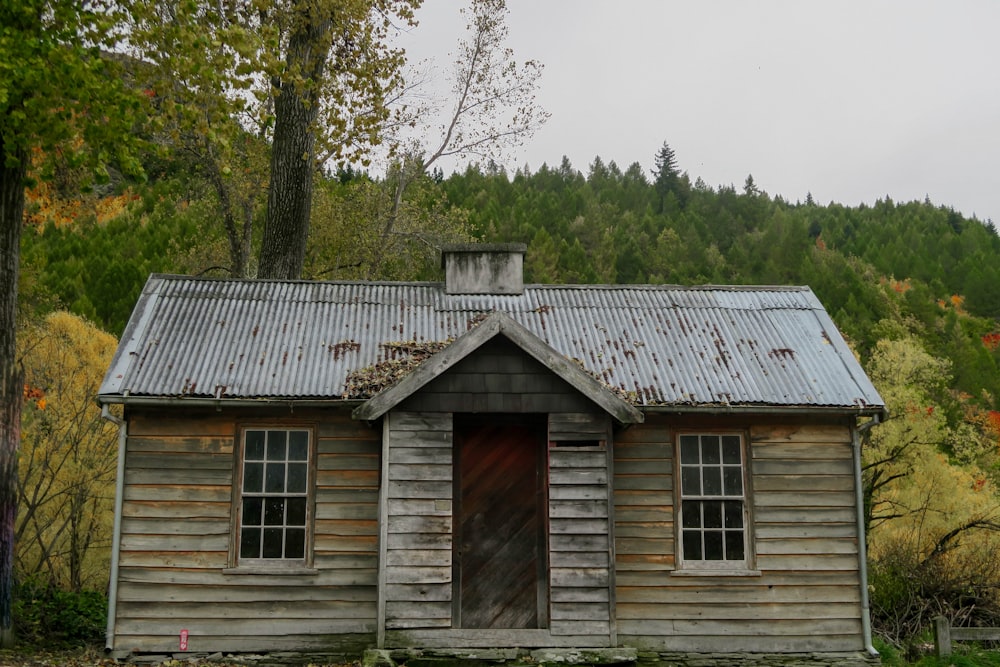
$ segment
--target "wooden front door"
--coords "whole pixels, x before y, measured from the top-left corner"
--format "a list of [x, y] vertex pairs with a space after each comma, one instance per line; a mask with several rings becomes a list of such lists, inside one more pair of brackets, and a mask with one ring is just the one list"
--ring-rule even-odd
[[547, 628], [547, 568], [545, 530], [545, 481], [544, 461], [546, 434], [544, 418], [525, 415], [455, 415], [455, 511], [453, 567], [455, 628]]

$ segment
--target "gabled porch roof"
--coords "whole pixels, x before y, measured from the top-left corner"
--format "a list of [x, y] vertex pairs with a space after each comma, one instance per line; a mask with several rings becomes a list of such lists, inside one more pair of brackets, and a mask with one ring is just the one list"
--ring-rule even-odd
[[644, 418], [642, 412], [584, 371], [582, 367], [562, 355], [538, 337], [503, 312], [493, 312], [475, 327], [423, 363], [395, 384], [372, 397], [353, 411], [354, 418], [364, 420], [377, 419], [495, 337], [502, 335], [596, 404], [622, 424], [641, 423]]

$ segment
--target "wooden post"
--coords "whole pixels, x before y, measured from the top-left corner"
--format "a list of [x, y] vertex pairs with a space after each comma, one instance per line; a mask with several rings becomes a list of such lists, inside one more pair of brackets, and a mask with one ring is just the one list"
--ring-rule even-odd
[[943, 616], [937, 616], [935, 619], [934, 631], [935, 635], [935, 644], [936, 654], [939, 658], [949, 656], [952, 652], [952, 648], [950, 626], [950, 621]]

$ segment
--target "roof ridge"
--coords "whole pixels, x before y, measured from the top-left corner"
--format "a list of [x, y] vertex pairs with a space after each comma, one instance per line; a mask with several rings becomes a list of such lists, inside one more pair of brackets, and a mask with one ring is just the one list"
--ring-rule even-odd
[[[765, 285], [711, 284], [689, 285], [662, 283], [597, 283], [593, 284], [577, 283], [568, 284], [548, 283], [525, 283], [525, 289], [585, 290], [590, 289], [613, 290], [643, 289], [692, 291], [793, 292], [812, 291], [808, 285]], [[152, 273], [149, 278], [174, 281], [262, 284], [346, 285], [352, 285], [433, 287], [445, 285], [444, 281], [339, 280], [279, 279], [248, 279], [212, 276], [192, 276], [180, 274], [160, 273]], [[518, 295], [453, 295], [458, 296], [520, 296]]]

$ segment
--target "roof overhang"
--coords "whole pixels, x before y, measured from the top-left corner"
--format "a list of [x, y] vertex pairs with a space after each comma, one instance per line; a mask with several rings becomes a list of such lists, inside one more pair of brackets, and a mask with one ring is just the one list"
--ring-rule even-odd
[[621, 424], [641, 423], [644, 419], [643, 412], [598, 381], [577, 364], [558, 352], [537, 336], [503, 312], [493, 312], [468, 332], [458, 338], [450, 345], [428, 359], [397, 383], [373, 396], [353, 411], [353, 418], [363, 420], [376, 420], [495, 337], [502, 335], [604, 410]]
[[790, 406], [756, 404], [740, 405], [723, 405], [658, 404], [642, 406], [643, 413], [676, 414], [746, 415], [785, 415], [789, 416], [804, 415], [853, 416], [853, 417], [876, 416], [883, 420], [888, 417], [888, 410], [882, 406], [847, 407], [843, 406], [816, 406], [812, 405]]
[[164, 407], [168, 406], [230, 408], [274, 407], [307, 408], [355, 407], [363, 403], [362, 399], [279, 397], [253, 398], [218, 398], [202, 396], [125, 396], [110, 394], [97, 396], [98, 405], [119, 404], [132, 407]]
[[[137, 396], [99, 395], [96, 402], [101, 405], [113, 405], [118, 404], [130, 407], [208, 407], [217, 409], [256, 408], [328, 408], [355, 409], [367, 403], [369, 399], [327, 399], [292, 397], [248, 398], [224, 398], [177, 396]], [[878, 417], [883, 421], [888, 418], [888, 410], [880, 406], [851, 408], [835, 406], [714, 405], [657, 404], [636, 407], [641, 413], [685, 415], [691, 414], [726, 415], [816, 415], [860, 417]]]

